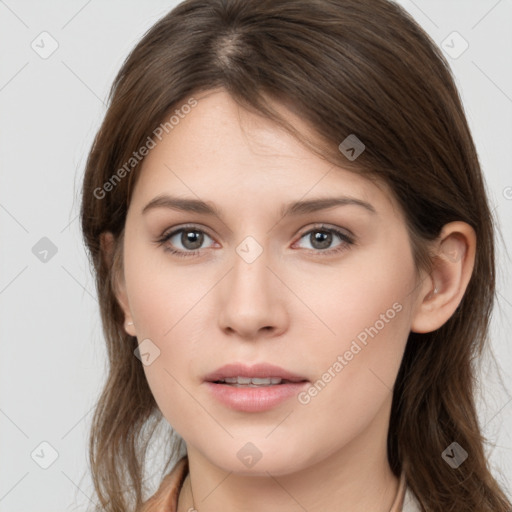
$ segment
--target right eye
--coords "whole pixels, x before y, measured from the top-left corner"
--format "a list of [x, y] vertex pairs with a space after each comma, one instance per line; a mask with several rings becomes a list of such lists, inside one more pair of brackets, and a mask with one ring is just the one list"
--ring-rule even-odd
[[185, 257], [196, 255], [200, 252], [199, 249], [201, 249], [206, 237], [213, 241], [210, 236], [196, 226], [188, 226], [175, 229], [168, 233], [163, 235], [158, 241], [161, 245], [165, 245], [165, 250], [177, 255]]

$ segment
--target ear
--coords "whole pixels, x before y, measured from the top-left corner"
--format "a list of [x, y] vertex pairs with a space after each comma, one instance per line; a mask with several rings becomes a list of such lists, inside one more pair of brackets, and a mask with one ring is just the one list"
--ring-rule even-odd
[[423, 282], [413, 318], [411, 330], [418, 333], [424, 333], [431, 332], [439, 328], [449, 320], [461, 302], [472, 274], [474, 265], [476, 248], [476, 234], [469, 224], [459, 221], [446, 224], [435, 242], [433, 251], [432, 272]]
[[[100, 244], [102, 256], [107, 266], [113, 274], [112, 276], [113, 290], [119, 304], [124, 313], [125, 318], [124, 323], [124, 328], [127, 333], [132, 336], [136, 336], [135, 330], [127, 296], [124, 278], [124, 274], [122, 270], [122, 263], [119, 257], [121, 246], [116, 251], [116, 241], [114, 235], [110, 232], [103, 232], [100, 236]], [[120, 239], [117, 243], [122, 244], [124, 240]]]

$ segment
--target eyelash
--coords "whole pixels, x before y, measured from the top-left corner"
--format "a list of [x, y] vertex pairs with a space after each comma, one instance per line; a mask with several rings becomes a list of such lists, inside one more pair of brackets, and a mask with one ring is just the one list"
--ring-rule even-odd
[[[314, 249], [306, 249], [306, 250], [325, 255], [330, 255], [343, 252], [345, 250], [350, 246], [355, 244], [354, 238], [342, 231], [335, 228], [320, 224], [305, 232], [300, 235], [299, 240], [305, 236], [314, 232], [323, 232], [332, 233], [338, 236], [342, 243], [335, 247], [335, 248], [322, 250]], [[207, 232], [195, 225], [185, 225], [164, 235], [155, 241], [160, 246], [164, 244], [175, 235], [181, 232], [186, 231], [200, 232], [209, 236]], [[199, 255], [201, 249], [190, 251], [177, 250], [166, 246], [164, 250], [178, 257], [191, 257]]]

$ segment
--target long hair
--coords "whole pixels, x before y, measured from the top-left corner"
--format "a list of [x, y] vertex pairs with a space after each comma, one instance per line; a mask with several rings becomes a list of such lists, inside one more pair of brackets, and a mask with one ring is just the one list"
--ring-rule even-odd
[[[417, 268], [429, 268], [427, 243], [438, 236], [444, 224], [457, 220], [467, 222], [476, 231], [477, 243], [474, 271], [462, 301], [453, 316], [434, 333], [410, 333], [394, 389], [388, 438], [388, 459], [394, 475], [404, 471], [408, 484], [425, 511], [455, 511], [506, 512], [512, 505], [491, 473], [475, 408], [476, 363], [486, 344], [495, 291], [495, 257], [493, 223], [476, 150], [449, 66], [438, 48], [403, 8], [386, 0], [185, 0], [150, 28], [126, 59], [111, 88], [108, 108], [87, 160], [82, 192], [81, 219], [83, 234], [94, 270], [108, 355], [108, 375], [94, 414], [89, 446], [92, 477], [102, 511], [121, 512], [136, 510], [144, 500], [144, 460], [153, 434], [162, 419], [139, 360], [133, 354], [138, 341], [124, 332], [122, 311], [114, 294], [117, 274], [122, 266], [122, 238], [128, 208], [142, 159], [139, 149], [156, 142], [159, 126], [171, 131], [173, 112], [189, 112], [198, 92], [223, 88], [244, 108], [274, 121], [331, 163], [387, 183], [404, 211]], [[316, 138], [312, 141], [281, 117], [268, 100], [276, 100], [307, 120]], [[353, 133], [367, 146], [357, 160], [351, 161], [337, 149], [340, 143]], [[455, 470], [440, 455], [454, 441], [468, 453], [468, 458]], [[105, 258], [99, 236], [110, 230], [116, 239], [113, 261]], [[170, 453], [166, 469], [184, 445], [168, 429]]]

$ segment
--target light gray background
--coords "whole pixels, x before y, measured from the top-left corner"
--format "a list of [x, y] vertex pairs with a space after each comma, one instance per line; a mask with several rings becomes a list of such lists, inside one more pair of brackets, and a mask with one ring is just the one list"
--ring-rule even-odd
[[[108, 89], [125, 56], [144, 32], [178, 2], [170, 0], [132, 1], [67, 0], [38, 1], [0, 0], [0, 134], [0, 223], [1, 231], [0, 274], [1, 398], [0, 413], [0, 512], [85, 510], [93, 495], [86, 457], [91, 412], [106, 373], [106, 361], [93, 282], [81, 240], [78, 221], [79, 193], [86, 155], [103, 116]], [[498, 305], [493, 320], [493, 348], [505, 379], [501, 384], [491, 360], [485, 359], [482, 392], [479, 408], [484, 434], [497, 447], [489, 453], [495, 472], [511, 494], [512, 470], [512, 400], [503, 388], [511, 389], [512, 348], [509, 341], [512, 313], [511, 264], [505, 250], [512, 244], [512, 178], [510, 153], [512, 142], [512, 0], [410, 1], [401, 2], [437, 43], [452, 53], [448, 58], [455, 73], [487, 181], [493, 209], [501, 225]], [[44, 263], [31, 250], [45, 236], [58, 248]], [[51, 39], [40, 42], [44, 30], [59, 43], [56, 51], [45, 60], [30, 47], [33, 41], [49, 50]], [[51, 462], [52, 450], [41, 442], [49, 443], [59, 456], [46, 470], [39, 465]], [[452, 58], [465, 44], [452, 31], [457, 31], [470, 46], [457, 58]]]

